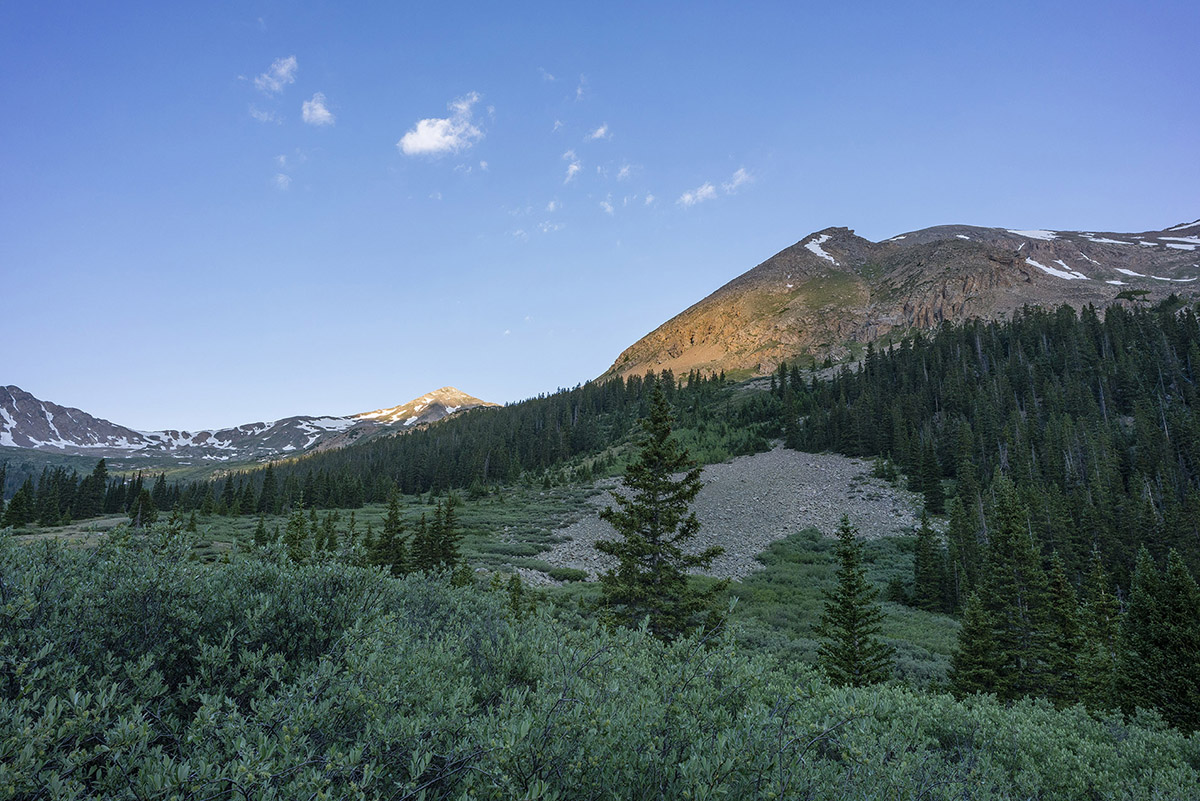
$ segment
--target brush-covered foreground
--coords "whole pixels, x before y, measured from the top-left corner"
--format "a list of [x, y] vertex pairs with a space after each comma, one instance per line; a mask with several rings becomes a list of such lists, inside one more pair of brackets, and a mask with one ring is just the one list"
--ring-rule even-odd
[[664, 645], [641, 631], [604, 631], [564, 604], [520, 613], [507, 592], [476, 587], [455, 588], [435, 577], [396, 578], [335, 562], [294, 565], [277, 548], [210, 565], [191, 558], [176, 536], [157, 529], [147, 535], [111, 535], [94, 549], [69, 549], [52, 542], [18, 546], [11, 536], [0, 535], [0, 797], [141, 799], [344, 798], [1083, 798], [1194, 799], [1200, 776], [1200, 740], [1165, 728], [1154, 715], [1094, 717], [1078, 708], [1060, 711], [1039, 700], [1004, 706], [987, 696], [960, 701], [899, 686], [839, 690], [805, 667], [776, 664], [740, 652], [729, 632]]

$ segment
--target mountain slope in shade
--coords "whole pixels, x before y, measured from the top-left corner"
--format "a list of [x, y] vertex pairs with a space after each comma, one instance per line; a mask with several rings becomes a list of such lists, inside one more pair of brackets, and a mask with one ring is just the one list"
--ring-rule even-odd
[[1109, 305], [1123, 292], [1145, 290], [1150, 302], [1174, 293], [1195, 297], [1200, 289], [1200, 220], [1157, 231], [1132, 234], [1008, 229], [953, 225], [926, 228], [874, 243], [846, 228], [829, 228], [812, 234], [738, 277], [662, 325], [625, 350], [604, 375], [625, 375], [670, 369], [678, 374], [694, 370], [760, 375], [797, 356], [844, 356], [849, 343], [873, 341], [894, 332], [932, 328], [944, 320], [999, 317], [1027, 305]]
[[366, 438], [393, 433], [438, 420], [464, 409], [495, 405], [447, 387], [391, 409], [351, 416], [295, 416], [276, 421], [251, 423], [231, 428], [196, 431], [169, 430], [141, 432], [97, 418], [78, 409], [41, 400], [15, 386], [0, 387], [0, 446], [103, 456], [144, 456], [224, 462], [256, 461], [345, 446]]

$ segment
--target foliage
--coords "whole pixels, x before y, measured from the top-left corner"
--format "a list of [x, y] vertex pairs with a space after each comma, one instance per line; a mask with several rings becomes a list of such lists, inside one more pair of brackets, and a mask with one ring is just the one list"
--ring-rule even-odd
[[893, 649], [880, 640], [883, 614], [875, 600], [877, 593], [866, 581], [862, 560], [862, 550], [857, 531], [843, 514], [837, 533], [838, 544], [836, 550], [838, 569], [836, 589], [827, 592], [824, 610], [819, 628], [822, 641], [818, 651], [819, 662], [835, 683], [862, 686], [886, 680], [892, 673]]
[[662, 643], [642, 629], [603, 629], [564, 609], [511, 612], [509, 589], [455, 588], [430, 576], [391, 577], [384, 572], [324, 560], [293, 563], [279, 545], [224, 564], [206, 565], [190, 559], [186, 543], [158, 527], [145, 534], [115, 533], [96, 549], [73, 550], [47, 543], [21, 547], [0, 536], [0, 797], [142, 799], [395, 798], [868, 798], [953, 799], [1066, 798], [1183, 799], [1200, 783], [1200, 747], [1151, 716], [1093, 718], [1079, 708], [1059, 712], [1045, 702], [1023, 701], [1006, 707], [985, 696], [962, 702], [901, 687], [835, 688], [804, 668], [777, 669], [740, 653], [728, 636], [711, 633]]
[[636, 626], [647, 616], [650, 631], [662, 639], [673, 639], [702, 623], [700, 616], [713, 613], [718, 587], [700, 591], [688, 578], [688, 569], [707, 568], [724, 550], [716, 545], [698, 554], [685, 553], [684, 546], [697, 535], [699, 522], [689, 506], [701, 489], [700, 470], [691, 460], [686, 450], [671, 438], [671, 410], [660, 385], [651, 394], [649, 414], [642, 423], [644, 431], [637, 457], [626, 469], [623, 485], [629, 496], [617, 491], [611, 494], [617, 506], [604, 508], [599, 516], [614, 526], [620, 539], [596, 541], [596, 549], [616, 559], [618, 565], [601, 575], [602, 611], [606, 618], [623, 625]]

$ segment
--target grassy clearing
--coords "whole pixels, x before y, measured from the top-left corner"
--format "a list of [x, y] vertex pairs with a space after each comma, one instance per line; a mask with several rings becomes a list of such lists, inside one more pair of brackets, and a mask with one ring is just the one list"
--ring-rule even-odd
[[[741, 627], [743, 644], [755, 650], [776, 655], [781, 660], [815, 661], [817, 644], [814, 630], [823, 609], [824, 590], [834, 585], [836, 568], [833, 558], [834, 540], [823, 537], [814, 529], [808, 529], [776, 542], [758, 557], [763, 567], [744, 581], [731, 585], [730, 596], [738, 600], [733, 620]], [[885, 616], [883, 635], [897, 650], [897, 676], [920, 686], [944, 682], [950, 656], [956, 644], [959, 624], [948, 616], [933, 614], [887, 601], [882, 605]], [[865, 542], [864, 559], [870, 580], [881, 592], [894, 578], [910, 582], [914, 537], [890, 537]]]

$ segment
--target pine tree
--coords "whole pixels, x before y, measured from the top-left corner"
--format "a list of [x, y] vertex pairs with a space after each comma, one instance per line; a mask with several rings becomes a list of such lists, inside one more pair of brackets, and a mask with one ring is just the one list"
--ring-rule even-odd
[[1091, 568], [1085, 589], [1081, 611], [1083, 642], [1078, 660], [1080, 698], [1089, 709], [1106, 710], [1118, 707], [1114, 685], [1118, 646], [1119, 610], [1117, 599], [1110, 590], [1110, 580], [1098, 552], [1094, 552]]
[[882, 629], [883, 613], [876, 601], [877, 591], [867, 582], [862, 561], [862, 546], [847, 516], [843, 515], [836, 535], [838, 539], [835, 555], [838, 563], [837, 584], [833, 590], [826, 591], [824, 610], [817, 630], [822, 640], [818, 648], [818, 660], [834, 682], [860, 687], [885, 680], [892, 674], [893, 648], [878, 639]]
[[994, 692], [998, 683], [996, 649], [993, 637], [993, 624], [978, 593], [972, 593], [966, 602], [957, 648], [952, 656], [949, 676], [951, 685], [955, 693], [960, 696], [976, 693]]
[[269, 462], [264, 470], [262, 486], [259, 493], [256, 508], [260, 514], [276, 514], [277, 500], [277, 481], [273, 465]]
[[1168, 554], [1166, 570], [1162, 586], [1163, 596], [1160, 611], [1161, 642], [1163, 647], [1162, 672], [1158, 679], [1162, 687], [1160, 708], [1165, 719], [1184, 731], [1200, 731], [1200, 589], [1178, 553], [1172, 549]]
[[253, 542], [258, 547], [265, 547], [271, 542], [266, 527], [264, 517], [260, 515], [258, 519], [257, 524], [253, 533]]
[[913, 606], [929, 611], [940, 612], [950, 611], [946, 608], [946, 593], [945, 558], [935, 533], [930, 526], [927, 514], [923, 513], [920, 528], [918, 529], [914, 557], [914, 581]]
[[309, 535], [309, 527], [302, 507], [298, 507], [293, 512], [286, 523], [283, 542], [292, 561], [299, 563], [307, 560], [310, 554]]
[[1048, 691], [1050, 654], [1049, 587], [1028, 528], [1028, 517], [1012, 483], [1006, 476], [999, 475], [993, 483], [994, 505], [987, 564], [980, 594], [986, 616], [992, 623], [998, 679], [996, 692], [1002, 699], [1009, 700], [1028, 695], [1042, 695]]
[[1048, 688], [1046, 694], [1057, 706], [1067, 706], [1079, 700], [1079, 684], [1077, 657], [1082, 648], [1082, 638], [1080, 630], [1078, 604], [1074, 589], [1067, 577], [1065, 565], [1056, 551], [1051, 558], [1051, 570], [1049, 578], [1049, 625]]
[[140, 528], [154, 523], [157, 518], [158, 513], [152, 500], [150, 490], [142, 489], [135, 500], [129, 514], [133, 528]]
[[368, 560], [370, 564], [388, 568], [393, 576], [401, 576], [408, 572], [411, 566], [407, 543], [404, 537], [404, 526], [399, 507], [399, 499], [397, 494], [393, 493], [390, 499], [380, 538], [369, 547]]
[[690, 506], [701, 487], [700, 472], [682, 446], [671, 436], [673, 417], [661, 383], [655, 383], [650, 399], [649, 416], [643, 419], [639, 454], [627, 468], [623, 483], [630, 496], [613, 492], [614, 506], [601, 511], [601, 517], [614, 526], [620, 539], [598, 541], [594, 547], [617, 560], [617, 565], [601, 575], [602, 608], [605, 618], [622, 625], [637, 626], [648, 616], [649, 630], [660, 639], [671, 640], [695, 627], [705, 613], [713, 613], [715, 600], [723, 584], [703, 592], [692, 585], [686, 572], [691, 568], [706, 568], [724, 551], [714, 546], [699, 554], [686, 554], [682, 547], [696, 535], [700, 525]]

